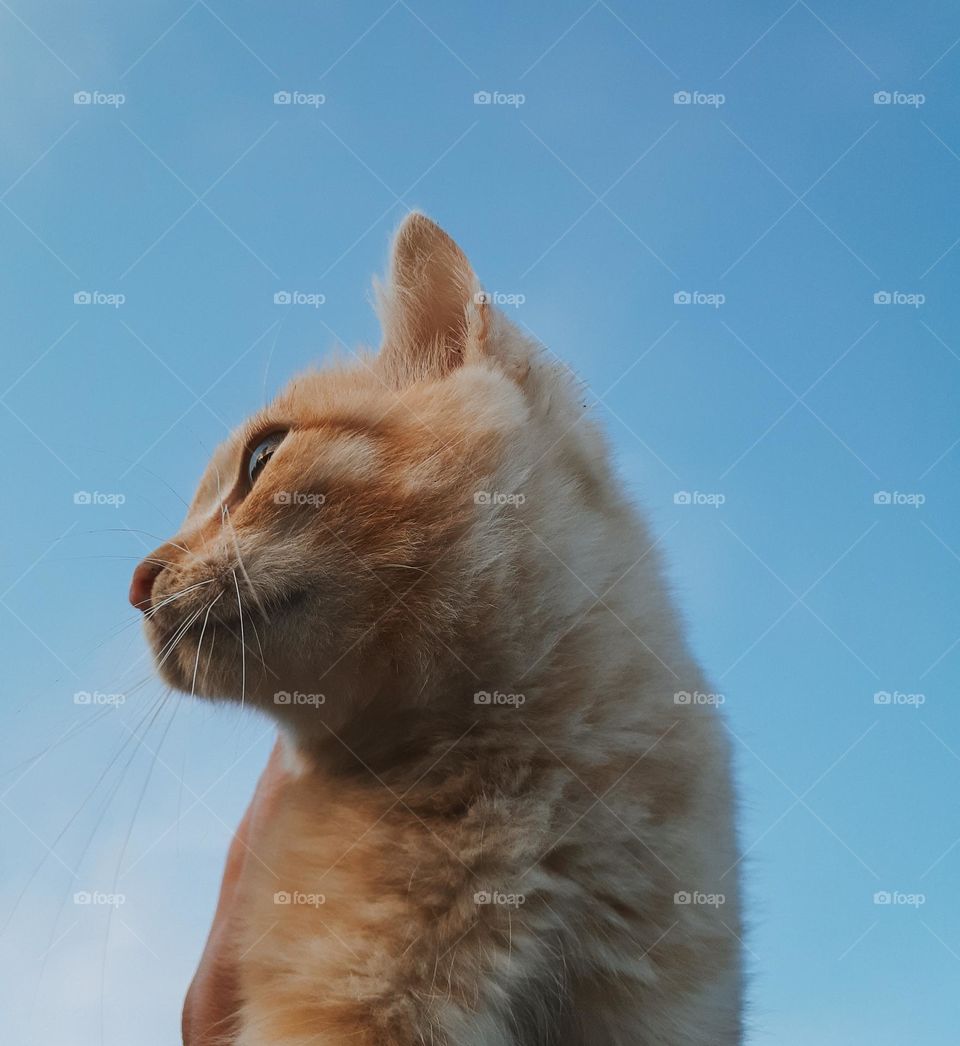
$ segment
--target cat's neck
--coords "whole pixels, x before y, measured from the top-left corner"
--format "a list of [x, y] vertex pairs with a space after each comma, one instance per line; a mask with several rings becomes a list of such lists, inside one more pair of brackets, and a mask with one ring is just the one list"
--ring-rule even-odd
[[462, 663], [451, 653], [439, 664], [425, 666], [378, 658], [372, 653], [347, 659], [317, 682], [311, 691], [293, 691], [290, 703], [276, 706], [272, 711], [291, 743], [298, 749], [334, 763], [339, 752], [356, 752], [358, 757], [373, 764], [396, 761], [401, 751], [414, 755], [425, 738], [454, 738], [494, 702], [505, 702], [501, 694], [515, 692], [504, 666], [492, 670], [479, 658], [475, 668]]

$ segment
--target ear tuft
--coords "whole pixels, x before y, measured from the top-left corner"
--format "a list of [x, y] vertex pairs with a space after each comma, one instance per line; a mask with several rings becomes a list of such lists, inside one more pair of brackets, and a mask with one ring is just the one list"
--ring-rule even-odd
[[454, 241], [434, 222], [419, 212], [410, 212], [395, 234], [386, 284], [376, 287], [384, 338], [381, 359], [398, 385], [421, 379], [441, 377], [462, 364], [469, 356], [481, 351], [486, 333], [488, 308], [479, 294], [479, 283], [465, 255]]

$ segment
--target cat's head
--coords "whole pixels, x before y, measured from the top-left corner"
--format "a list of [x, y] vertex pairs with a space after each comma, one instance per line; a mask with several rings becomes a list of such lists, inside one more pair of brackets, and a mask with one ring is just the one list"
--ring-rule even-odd
[[179, 532], [136, 568], [130, 600], [146, 611], [146, 629], [162, 677], [174, 687], [206, 696], [241, 699], [282, 715], [330, 700], [366, 672], [389, 676], [403, 659], [426, 673], [432, 658], [456, 658], [464, 634], [481, 630], [493, 596], [485, 587], [495, 575], [509, 586], [511, 540], [524, 480], [546, 443], [539, 445], [535, 415], [561, 414], [563, 408], [531, 400], [531, 372], [538, 369], [536, 349], [489, 304], [463, 253], [445, 233], [424, 216], [412, 213], [395, 236], [389, 274], [378, 290], [384, 333], [382, 349], [297, 378], [269, 405], [243, 424], [214, 454]]

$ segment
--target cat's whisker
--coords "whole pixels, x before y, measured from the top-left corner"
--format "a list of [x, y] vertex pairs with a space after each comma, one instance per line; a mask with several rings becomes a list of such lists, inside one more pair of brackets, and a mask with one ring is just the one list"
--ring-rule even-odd
[[244, 637], [243, 611], [236, 571], [234, 569], [233, 575], [236, 591], [240, 629], [241, 663], [241, 708], [245, 707], [246, 666], [245, 665], [245, 653], [246, 647]]
[[88, 793], [76, 810], [68, 819], [50, 843], [47, 849], [34, 867], [24, 886], [16, 898], [12, 907], [0, 929], [0, 935], [5, 932], [9, 924], [15, 915], [30, 887], [49, 857], [55, 853], [55, 848], [74, 822], [121, 754], [126, 743], [126, 740], [97, 779], [93, 787]]
[[254, 632], [258, 647], [258, 656], [260, 661], [264, 668], [268, 668], [268, 667], [264, 658], [262, 644], [256, 624], [252, 616], [250, 619], [250, 624]]
[[[276, 673], [270, 667], [266, 662], [263, 656], [262, 646], [256, 624], [252, 616], [249, 616], [248, 621], [249, 626], [253, 629], [258, 646], [258, 651], [254, 651], [250, 645], [243, 641], [243, 647], [251, 652], [251, 655], [255, 655], [266, 671], [271, 673], [276, 678], [278, 678]], [[232, 636], [240, 642], [242, 638], [225, 622], [219, 622], [228, 632]]]
[[184, 621], [177, 625], [172, 634], [162, 646], [154, 652], [155, 668], [159, 668], [163, 663], [182, 633], [188, 627], [189, 621]]
[[180, 596], [185, 595], [189, 592], [195, 592], [206, 585], [212, 585], [215, 580], [213, 577], [209, 577], [204, 581], [195, 583], [163, 597], [160, 601], [147, 608], [143, 613], [143, 617], [149, 617], [157, 612], [161, 607], [165, 607], [168, 603], [180, 598]]
[[225, 505], [226, 522], [234, 544], [238, 565], [246, 583], [247, 589], [264, 620], [269, 620], [266, 610], [257, 593], [244, 563], [236, 530], [229, 513], [229, 509]]
[[220, 509], [221, 521], [223, 525], [226, 508], [222, 494], [221, 479], [219, 467], [216, 468], [217, 492], [217, 496]]
[[267, 384], [269, 369], [277, 347], [279, 337], [286, 319], [290, 311], [284, 311], [282, 317], [276, 324], [276, 331], [274, 336], [273, 343], [264, 368], [263, 385], [263, 394], [265, 405], [267, 401]]
[[143, 615], [138, 613], [107, 630], [101, 640], [91, 647], [91, 652], [102, 649], [109, 642], [119, 637], [124, 633], [138, 625], [143, 619]]
[[191, 550], [180, 544], [150, 532], [133, 528], [107, 528], [99, 530], [86, 531], [85, 534], [122, 533], [139, 534], [147, 536], [162, 543], [171, 545], [189, 555]]
[[[131, 671], [144, 661], [150, 658], [153, 653], [148, 645], [146, 646], [139, 656], [129, 665], [126, 671]], [[124, 690], [128, 697], [134, 691], [139, 689], [151, 680], [155, 678], [153, 671], [134, 684], [134, 690]], [[160, 651], [156, 653], [159, 655]]]
[[162, 657], [156, 666], [158, 670], [164, 663], [174, 652], [176, 648], [189, 630], [197, 620], [204, 613], [204, 608], [201, 606], [188, 617], [178, 628], [175, 634], [168, 643]]
[[[148, 719], [153, 720], [160, 710], [163, 700], [163, 695], [151, 704], [140, 718], [133, 730], [129, 732], [88, 794], [51, 845], [55, 845], [87, 805], [111, 769], [120, 758]], [[105, 816], [121, 787], [136, 752], [136, 745], [110, 790], [96, 820], [87, 837], [78, 857], [74, 860], [75, 870], [80, 868]], [[38, 991], [63, 910], [69, 897], [71, 882], [63, 895], [51, 929], [51, 934], [48, 945], [43, 954], [43, 959], [37, 981]], [[34, 871], [31, 882], [42, 866], [42, 860]], [[26, 889], [16, 903], [19, 904]], [[34, 998], [34, 1009], [37, 1004]]]
[[204, 681], [205, 685], [209, 678], [209, 671], [212, 663], [217, 634], [217, 622], [214, 618], [211, 634], [211, 640], [205, 665], [204, 672]]
[[164, 606], [177, 599], [206, 585], [213, 583], [215, 579], [211, 578], [194, 584], [171, 594], [158, 603], [149, 607], [143, 615], [147, 617], [151, 616]]
[[[112, 447], [108, 453], [100, 451], [99, 448], [94, 448], [95, 452], [102, 453], [107, 457], [112, 457], [119, 461], [125, 462], [131, 467], [126, 471], [131, 472], [134, 468], [147, 474], [160, 482], [188, 509], [190, 503], [161, 475], [145, 465], [140, 461], [119, 453]], [[148, 499], [143, 498], [148, 504], [153, 505]]]
[[[155, 605], [122, 621], [94, 646], [92, 650], [98, 650], [108, 642], [134, 626], [146, 617], [150, 617], [163, 607], [177, 599], [206, 585], [212, 584], [214, 578], [210, 577], [209, 581], [201, 582], [195, 585], [191, 585], [177, 592], [172, 592]], [[147, 562], [160, 563], [156, 560], [148, 560]]]
[[0, 770], [0, 777], [14, 773], [18, 770], [42, 759], [50, 752], [68, 742], [102, 718], [111, 713], [110, 707], [104, 707], [80, 726], [71, 727], [43, 749], [36, 753], [7, 768]]
[[174, 651], [183, 637], [204, 611], [204, 609], [201, 605], [178, 629], [172, 639], [168, 642], [166, 651], [157, 663], [155, 667], [159, 670], [168, 659]]
[[[111, 890], [116, 895], [122, 865], [139, 811], [153, 774], [162, 747], [178, 710], [180, 704], [176, 702], [173, 705], [173, 712], [160, 737], [157, 747], [153, 752], [153, 758], [137, 799], [122, 846], [119, 853]], [[104, 1002], [106, 995], [106, 969], [113, 915], [117, 905], [110, 905], [108, 913], [101, 969], [101, 995], [100, 1018], [101, 1041], [103, 1037], [105, 1021]], [[169, 687], [162, 698], [157, 715], [164, 709], [171, 691]], [[141, 737], [138, 741], [138, 746], [143, 743]]]
[[408, 564], [394, 563], [387, 563], [383, 564], [383, 569], [388, 569], [409, 570], [424, 575], [430, 573], [430, 569], [423, 568]]
[[[225, 507], [225, 521], [232, 534], [239, 567], [245, 579], [247, 588], [262, 616], [265, 622], [269, 622], [269, 616], [255, 589], [247, 571], [243, 560], [236, 531], [229, 513], [229, 509]], [[258, 657], [264, 668], [268, 668], [264, 658], [262, 644], [256, 624], [251, 614], [250, 624], [253, 629], [258, 647]], [[243, 642], [242, 629], [241, 627], [241, 642]], [[236, 584], [237, 579], [234, 571], [234, 579]]]
[[141, 690], [151, 682], [155, 681], [154, 673], [151, 671], [129, 687], [122, 690], [125, 698], [131, 697]]
[[[160, 751], [180, 707], [180, 702], [174, 702], [172, 715], [163, 730], [153, 755], [150, 767], [142, 788], [119, 856], [116, 874], [114, 880], [114, 890], [122, 875], [121, 870], [123, 859], [127, 849], [137, 815], [148, 785], [156, 766]], [[161, 696], [159, 710], [142, 737], [136, 739], [138, 747], [144, 744], [146, 734], [169, 700], [172, 690], [168, 687]]]
[[207, 607], [202, 626], [198, 642], [194, 669], [191, 688], [191, 697], [195, 697], [197, 675], [203, 642], [210, 614], [215, 604], [224, 595], [222, 590]]
[[53, 563], [74, 562], [81, 562], [91, 560], [122, 560], [136, 562], [148, 562], [164, 566], [166, 562], [150, 557], [144, 557], [128, 555], [110, 554], [90, 554], [92, 555], [64, 557], [48, 557], [47, 562]]
[[[51, 743], [41, 750], [11, 766], [0, 770], [0, 777], [15, 773], [19, 770], [36, 763], [47, 756], [50, 752], [64, 745], [114, 712], [112, 706], [105, 706], [94, 714], [86, 719], [81, 725], [69, 728]], [[155, 677], [150, 673], [133, 686], [123, 691], [125, 699], [132, 696]]]

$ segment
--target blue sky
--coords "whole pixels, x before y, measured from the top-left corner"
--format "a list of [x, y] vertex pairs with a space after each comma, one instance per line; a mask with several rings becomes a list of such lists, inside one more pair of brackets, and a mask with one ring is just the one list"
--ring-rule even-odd
[[[267, 722], [173, 700], [156, 713], [146, 650], [125, 595], [134, 560], [174, 529], [211, 448], [290, 375], [343, 344], [377, 343], [368, 287], [396, 221], [413, 205], [428, 211], [464, 245], [488, 290], [513, 297], [506, 309], [587, 380], [625, 479], [662, 537], [676, 591], [735, 738], [749, 915], [751, 1043], [786, 1046], [955, 1042], [960, 955], [957, 670], [960, 665], [960, 320], [956, 289], [960, 266], [960, 13], [953, 4], [537, 4], [348, 3], [62, 2], [0, 3], [0, 321], [0, 423], [7, 452], [0, 581], [6, 683], [2, 700], [0, 999], [11, 1042], [64, 1046], [175, 1041], [181, 999], [204, 938], [226, 845], [271, 744]], [[322, 304], [274, 304], [279, 292], [322, 296]], [[75, 903], [82, 893], [123, 895], [116, 905]]]

